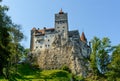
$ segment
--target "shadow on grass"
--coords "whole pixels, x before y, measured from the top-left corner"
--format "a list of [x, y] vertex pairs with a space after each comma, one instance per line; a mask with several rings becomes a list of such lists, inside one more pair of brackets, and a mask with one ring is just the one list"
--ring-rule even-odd
[[[35, 69], [33, 69], [29, 64], [18, 64], [17, 73], [17, 74], [12, 75], [12, 79], [18, 79], [22, 79], [22, 81], [27, 81], [25, 80], [30, 81], [32, 81], [29, 79], [34, 79], [35, 77], [35, 75], [40, 74], [38, 73], [42, 71], [38, 69], [33, 68]], [[15, 80], [16, 81], [18, 80]], [[13, 80], [13, 81], [14, 81], [14, 80]]]
[[34, 68], [33, 70], [33, 66], [32, 68], [29, 64], [21, 64], [19, 65], [18, 66], [18, 72], [22, 75], [32, 75], [37, 73], [35, 72], [40, 72], [42, 70], [36, 69]]
[[60, 72], [56, 72], [52, 74], [51, 73], [51, 77], [68, 77], [68, 73], [63, 71], [58, 71]]
[[[51, 80], [56, 81], [69, 81], [69, 77], [67, 72], [65, 71], [60, 70], [56, 71], [56, 70], [51, 72], [51, 71], [45, 71], [45, 73], [42, 71], [38, 69], [33, 68], [35, 69], [33, 69], [29, 64], [20, 64], [18, 65], [17, 74], [11, 75], [12, 76], [10, 81], [33, 81], [35, 78], [35, 81], [37, 80], [38, 81], [38, 80], [41, 81], [50, 81], [48, 80], [53, 81]], [[48, 75], [46, 75], [46, 72], [49, 72], [51, 73], [48, 73]]]
[[40, 72], [35, 75], [35, 77], [39, 79], [39, 78], [42, 79], [48, 79], [59, 78], [63, 78], [61, 77], [65, 78], [69, 78], [68, 73], [64, 71], [57, 71], [59, 72], [54, 72], [48, 75], [43, 75], [45, 74], [41, 73]]

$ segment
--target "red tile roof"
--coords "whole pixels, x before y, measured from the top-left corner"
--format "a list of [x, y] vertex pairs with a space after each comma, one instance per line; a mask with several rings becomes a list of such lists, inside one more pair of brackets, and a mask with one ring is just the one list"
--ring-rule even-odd
[[87, 40], [83, 31], [82, 34], [80, 38], [83, 42], [87, 42]]
[[44, 29], [47, 30], [55, 30], [55, 28], [46, 28], [48, 29]]
[[31, 29], [35, 31], [35, 35], [45, 35], [45, 31], [47, 30], [50, 31], [48, 30], [53, 31], [56, 29], [54, 28], [45, 28], [40, 30], [35, 28], [35, 27]]

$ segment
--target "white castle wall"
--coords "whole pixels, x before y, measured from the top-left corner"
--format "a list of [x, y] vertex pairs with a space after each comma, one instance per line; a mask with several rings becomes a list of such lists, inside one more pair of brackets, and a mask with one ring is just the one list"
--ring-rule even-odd
[[48, 49], [52, 47], [52, 45], [51, 45], [54, 40], [55, 34], [47, 34], [43, 36], [35, 36], [34, 47], [35, 51], [38, 50], [43, 50]]

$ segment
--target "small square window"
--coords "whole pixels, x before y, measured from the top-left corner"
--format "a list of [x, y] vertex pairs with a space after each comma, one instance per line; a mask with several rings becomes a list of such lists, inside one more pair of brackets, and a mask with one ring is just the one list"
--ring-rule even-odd
[[57, 31], [60, 32], [60, 30]]

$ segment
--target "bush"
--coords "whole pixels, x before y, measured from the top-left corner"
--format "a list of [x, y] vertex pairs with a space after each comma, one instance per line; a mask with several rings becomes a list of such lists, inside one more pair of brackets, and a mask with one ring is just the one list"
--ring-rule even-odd
[[67, 71], [67, 72], [71, 73], [71, 71], [68, 66], [65, 65], [61, 67], [61, 70]]
[[73, 80], [76, 81], [85, 81], [84, 77], [83, 76], [73, 75], [72, 76]]

